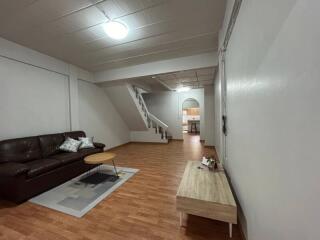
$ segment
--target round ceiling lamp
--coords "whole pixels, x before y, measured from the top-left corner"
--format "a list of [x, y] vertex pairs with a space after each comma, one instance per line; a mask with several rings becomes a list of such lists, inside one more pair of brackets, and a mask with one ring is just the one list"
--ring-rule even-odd
[[178, 92], [186, 92], [191, 90], [191, 88], [190, 87], [186, 87], [182, 86], [180, 87], [179, 87], [175, 90]]
[[111, 21], [108, 22], [103, 26], [104, 30], [109, 37], [113, 39], [119, 40], [123, 39], [127, 36], [129, 31], [128, 27], [124, 24], [120, 22], [111, 20]]

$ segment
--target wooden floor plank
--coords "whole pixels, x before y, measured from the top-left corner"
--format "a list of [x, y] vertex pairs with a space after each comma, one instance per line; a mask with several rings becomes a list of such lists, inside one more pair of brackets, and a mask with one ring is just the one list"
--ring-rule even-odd
[[[82, 218], [77, 218], [27, 202], [18, 206], [4, 201], [0, 201], [0, 239], [24, 239], [41, 240], [66, 239], [87, 240], [91, 239], [118, 240], [128, 239], [133, 240], [174, 240], [178, 239], [213, 240], [228, 239], [228, 224], [190, 215], [185, 219], [187, 228], [179, 228], [179, 214], [176, 210], [175, 203], [175, 196], [188, 160], [199, 160], [203, 154], [215, 154], [214, 149], [203, 147], [199, 140], [199, 136], [185, 135], [185, 141], [172, 141], [168, 144], [151, 144], [131, 143], [112, 150], [118, 155], [115, 159], [119, 166], [141, 169], [138, 173], [100, 203]], [[241, 239], [238, 227], [234, 226], [233, 240]]]

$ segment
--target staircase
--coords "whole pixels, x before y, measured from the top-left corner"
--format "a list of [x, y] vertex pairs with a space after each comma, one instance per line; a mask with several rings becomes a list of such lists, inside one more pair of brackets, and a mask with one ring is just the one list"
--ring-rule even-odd
[[131, 141], [138, 142], [149, 142], [168, 143], [168, 126], [155, 116], [149, 112], [140, 91], [136, 86], [132, 85], [130, 90], [132, 90], [132, 92], [130, 91], [135, 99], [136, 104], [139, 109], [143, 115], [144, 118], [148, 129], [145, 131], [131, 131], [130, 135], [131, 139]]

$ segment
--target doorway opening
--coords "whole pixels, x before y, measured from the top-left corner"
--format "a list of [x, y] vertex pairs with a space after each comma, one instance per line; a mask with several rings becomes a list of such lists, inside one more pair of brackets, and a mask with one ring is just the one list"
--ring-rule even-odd
[[198, 101], [192, 98], [189, 98], [184, 101], [182, 105], [182, 132], [186, 134], [199, 135], [200, 133], [200, 105]]

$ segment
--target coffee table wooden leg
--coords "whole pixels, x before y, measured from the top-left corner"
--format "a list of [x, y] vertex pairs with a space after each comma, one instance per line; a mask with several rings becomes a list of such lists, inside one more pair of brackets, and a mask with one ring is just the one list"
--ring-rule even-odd
[[113, 159], [112, 160], [113, 165], [115, 172], [116, 176], [119, 177], [118, 174], [116, 167], [116, 166]]
[[184, 221], [185, 221], [185, 217], [187, 214], [183, 212], [180, 212], [180, 227], [186, 227], [186, 225]]
[[229, 223], [229, 237], [232, 238], [232, 223]]

